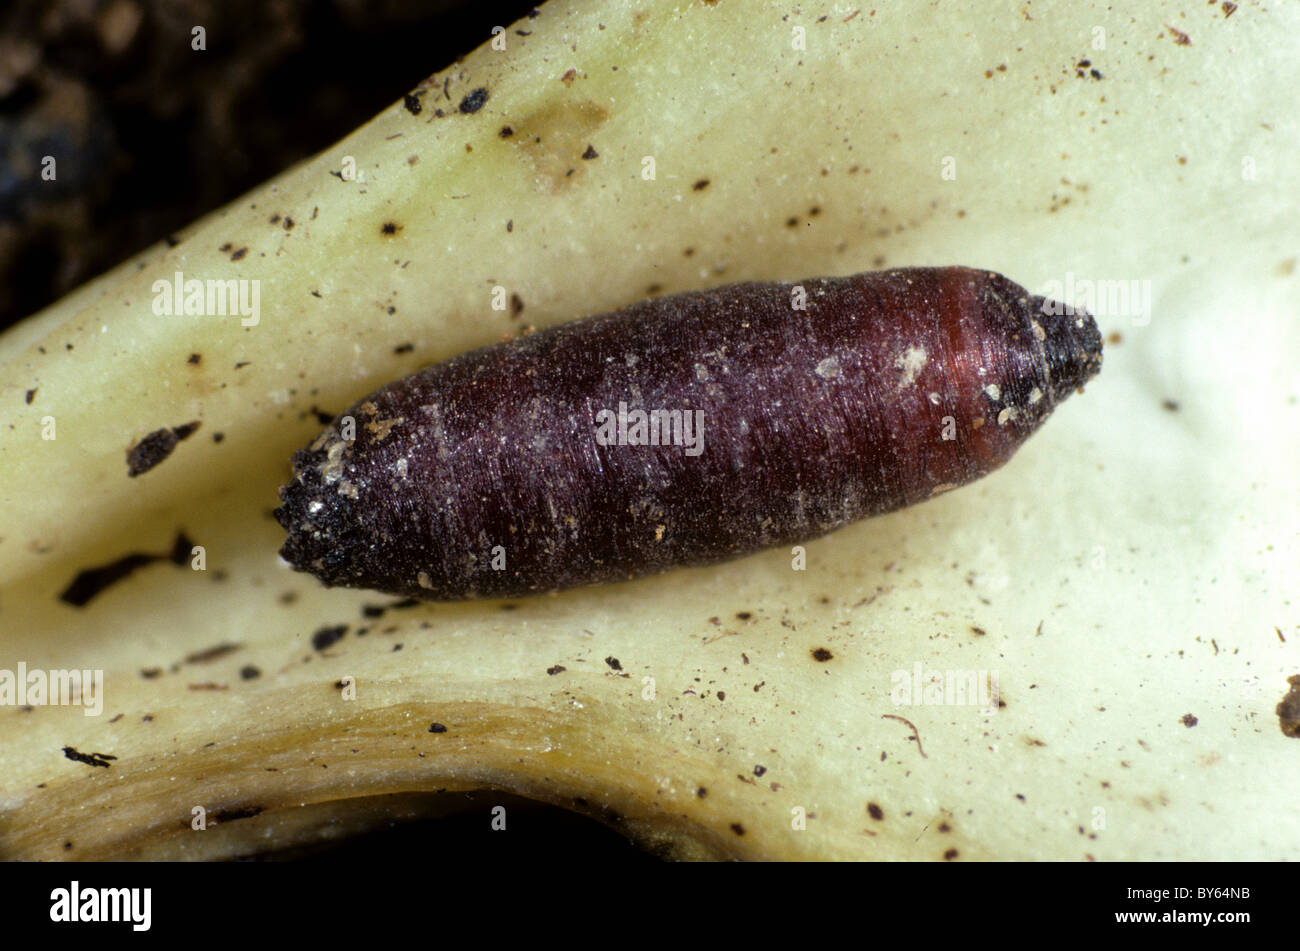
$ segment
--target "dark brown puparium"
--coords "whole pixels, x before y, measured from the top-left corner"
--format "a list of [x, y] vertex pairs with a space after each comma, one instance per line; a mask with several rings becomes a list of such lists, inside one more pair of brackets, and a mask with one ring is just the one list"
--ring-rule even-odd
[[[1090, 315], [1043, 313], [1044, 300], [993, 272], [953, 267], [907, 269], [790, 283], [748, 283], [660, 298], [461, 355], [381, 388], [348, 410], [307, 449], [294, 454], [294, 479], [282, 489], [277, 517], [289, 534], [280, 554], [328, 584], [370, 588], [431, 600], [513, 596], [647, 575], [677, 566], [706, 564], [816, 538], [855, 520], [901, 508], [981, 477], [1004, 463], [1057, 405], [1101, 369], [1101, 337]], [[680, 445], [600, 445], [595, 437], [597, 412], [617, 409], [621, 401], [630, 409], [703, 410], [703, 453], [689, 457]], [[339, 426], [349, 416], [356, 420], [355, 442], [342, 441]], [[796, 286], [806, 289], [806, 310], [791, 307]], [[504, 547], [505, 570], [493, 570], [492, 551]]]

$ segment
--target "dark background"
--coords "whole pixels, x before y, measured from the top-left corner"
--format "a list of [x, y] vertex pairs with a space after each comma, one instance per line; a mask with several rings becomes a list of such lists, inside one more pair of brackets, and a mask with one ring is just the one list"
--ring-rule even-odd
[[[46, 306], [77, 286], [344, 136], [392, 103], [423, 79], [490, 39], [493, 25], [509, 26], [537, 3], [460, 0], [3, 0], [0, 4], [0, 330]], [[41, 181], [41, 160], [47, 154], [57, 158], [57, 180]], [[206, 51], [191, 49], [191, 30], [198, 24], [206, 29]]]

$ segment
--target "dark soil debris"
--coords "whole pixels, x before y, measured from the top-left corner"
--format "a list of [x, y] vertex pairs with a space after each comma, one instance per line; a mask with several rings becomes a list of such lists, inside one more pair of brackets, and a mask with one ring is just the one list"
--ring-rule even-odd
[[93, 767], [101, 767], [108, 768], [112, 766], [110, 761], [118, 759], [114, 755], [98, 753], [82, 753], [70, 746], [65, 746], [62, 751], [67, 759], [87, 764]]
[[192, 664], [207, 663], [225, 656], [238, 650], [243, 646], [239, 643], [223, 642], [212, 647], [191, 653], [185, 657], [185, 663]]
[[254, 817], [262, 813], [264, 809], [258, 806], [234, 808], [219, 811], [212, 814], [210, 820], [215, 824]]
[[181, 441], [193, 434], [201, 425], [198, 420], [172, 428], [164, 428], [153, 431], [127, 449], [126, 456], [129, 476], [133, 478], [147, 472], [166, 459]]
[[489, 95], [486, 88], [481, 87], [472, 91], [463, 98], [459, 104], [458, 109], [461, 114], [471, 114], [476, 113], [488, 102]]
[[149, 554], [135, 553], [123, 557], [107, 565], [82, 571], [73, 580], [59, 595], [60, 600], [75, 607], [83, 607], [99, 594], [115, 583], [125, 578], [140, 568], [157, 560], [158, 556]]
[[322, 651], [336, 643], [344, 637], [348, 629], [347, 625], [321, 627], [312, 636], [312, 645], [315, 650]]
[[1293, 675], [1287, 679], [1291, 689], [1277, 705], [1275, 712], [1279, 719], [1279, 726], [1284, 735], [1294, 738], [1300, 738], [1300, 675]]

